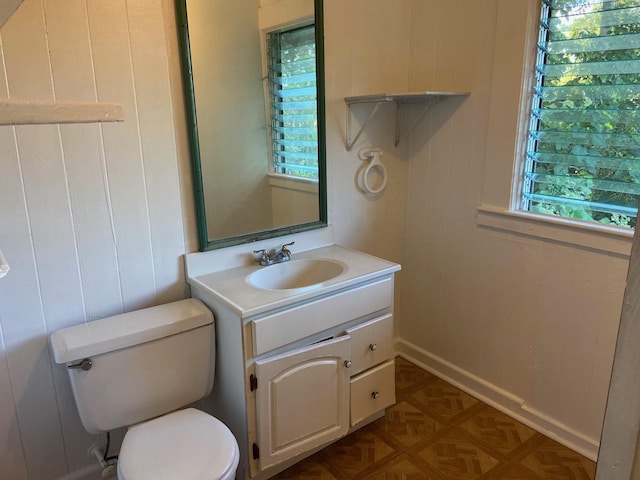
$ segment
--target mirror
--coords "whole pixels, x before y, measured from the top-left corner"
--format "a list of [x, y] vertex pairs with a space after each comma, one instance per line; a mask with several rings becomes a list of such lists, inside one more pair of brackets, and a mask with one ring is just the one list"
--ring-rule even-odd
[[200, 250], [219, 248], [323, 227], [327, 225], [325, 138], [323, 24], [322, 0], [176, 0], [191, 154]]

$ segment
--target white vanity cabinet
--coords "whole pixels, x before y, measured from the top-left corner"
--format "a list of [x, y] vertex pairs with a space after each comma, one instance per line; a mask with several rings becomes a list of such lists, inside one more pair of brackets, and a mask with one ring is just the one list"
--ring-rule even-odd
[[255, 410], [255, 431], [250, 432], [248, 440], [251, 446], [251, 472], [254, 476], [271, 468], [331, 442], [382, 414], [385, 408], [395, 403], [393, 328], [393, 276], [387, 275], [283, 310], [248, 319], [245, 324], [245, 346], [248, 381], [247, 402], [249, 410]]
[[371, 266], [365, 275], [346, 257], [340, 259], [350, 266], [351, 277], [346, 275], [326, 287], [285, 292], [267, 292], [258, 300], [259, 292], [239, 291], [242, 283], [233, 281], [234, 275], [244, 279], [254, 267], [241, 268], [238, 272], [189, 277], [193, 295], [205, 302], [214, 313], [216, 336], [216, 366], [214, 388], [210, 397], [203, 401], [202, 407], [226, 423], [235, 435], [242, 452], [237, 479], [267, 479], [308, 455], [384, 414], [384, 410], [395, 402], [393, 327], [393, 304], [394, 274], [399, 265], [336, 247], [322, 252], [334, 258], [344, 251], [357, 258], [364, 257]]

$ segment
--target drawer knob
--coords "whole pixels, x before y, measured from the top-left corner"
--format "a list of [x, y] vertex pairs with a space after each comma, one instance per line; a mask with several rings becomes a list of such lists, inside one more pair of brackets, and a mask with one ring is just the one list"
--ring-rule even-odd
[[378, 399], [380, 395], [380, 393], [376, 391], [375, 391], [371, 393], [371, 397], [374, 399]]
[[372, 351], [376, 351], [377, 349], [377, 344], [373, 343], [369, 345], [369, 349]]
[[350, 360], [345, 360], [344, 363], [345, 368], [350, 368], [352, 365], [352, 361]]

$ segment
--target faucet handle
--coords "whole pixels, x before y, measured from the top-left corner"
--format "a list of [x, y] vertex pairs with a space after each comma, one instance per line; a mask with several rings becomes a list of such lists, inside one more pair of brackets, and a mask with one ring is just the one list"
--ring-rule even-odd
[[270, 261], [269, 255], [267, 251], [268, 250], [262, 249], [258, 250], [254, 250], [253, 253], [259, 253], [260, 255], [259, 260], [256, 261], [258, 261], [263, 265], [268, 265]]
[[296, 243], [293, 240], [292, 242], [285, 244], [283, 244], [281, 248], [281, 252], [286, 256], [289, 257], [291, 256], [291, 252], [287, 247], [292, 245]]

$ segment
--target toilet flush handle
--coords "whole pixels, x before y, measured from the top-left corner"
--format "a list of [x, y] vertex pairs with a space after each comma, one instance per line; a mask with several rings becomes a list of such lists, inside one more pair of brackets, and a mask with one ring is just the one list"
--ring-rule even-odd
[[80, 369], [84, 371], [87, 371], [91, 369], [93, 365], [93, 363], [91, 359], [85, 358], [80, 362], [76, 364], [66, 366], [68, 367], [66, 368], [73, 369]]

